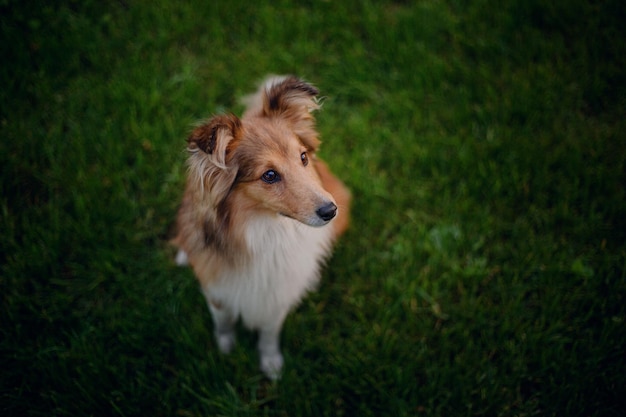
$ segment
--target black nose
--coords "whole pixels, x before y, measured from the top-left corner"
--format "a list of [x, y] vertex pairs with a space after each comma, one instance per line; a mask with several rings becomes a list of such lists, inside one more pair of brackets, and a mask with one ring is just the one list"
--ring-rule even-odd
[[337, 206], [333, 203], [331, 202], [319, 208], [316, 212], [319, 217], [325, 221], [328, 221], [335, 217], [337, 210]]

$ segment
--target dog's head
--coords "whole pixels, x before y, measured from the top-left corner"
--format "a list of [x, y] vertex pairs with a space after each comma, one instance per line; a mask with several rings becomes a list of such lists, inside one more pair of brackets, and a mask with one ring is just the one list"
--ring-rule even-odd
[[316, 88], [295, 77], [275, 77], [266, 81], [255, 95], [248, 99], [248, 108], [241, 120], [233, 115], [217, 116], [194, 130], [188, 140], [191, 153], [190, 167], [202, 189], [209, 193], [209, 200], [217, 208], [231, 204], [242, 210], [264, 210], [290, 217], [310, 226], [323, 226], [336, 215], [337, 208], [332, 196], [322, 186], [315, 164], [315, 156], [319, 143], [311, 112], [319, 107], [315, 98], [318, 93]]

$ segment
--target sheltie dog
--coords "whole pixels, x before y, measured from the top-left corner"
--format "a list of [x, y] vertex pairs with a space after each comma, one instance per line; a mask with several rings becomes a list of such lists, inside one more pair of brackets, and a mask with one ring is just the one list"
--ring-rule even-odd
[[240, 316], [246, 328], [259, 331], [258, 346], [261, 370], [269, 379], [277, 379], [281, 373], [283, 358], [280, 349], [280, 332], [287, 314], [318, 281], [322, 264], [329, 255], [334, 242], [347, 228], [349, 221], [350, 192], [315, 155], [320, 143], [312, 114], [319, 106], [317, 88], [293, 76], [267, 78], [256, 93], [246, 99], [247, 108], [241, 118], [231, 114], [216, 116], [195, 128], [188, 138], [189, 174], [183, 199], [177, 216], [177, 235], [172, 242], [179, 248], [177, 263], [191, 265], [200, 284], [213, 318], [216, 341], [221, 352], [229, 353], [235, 344], [235, 325]]

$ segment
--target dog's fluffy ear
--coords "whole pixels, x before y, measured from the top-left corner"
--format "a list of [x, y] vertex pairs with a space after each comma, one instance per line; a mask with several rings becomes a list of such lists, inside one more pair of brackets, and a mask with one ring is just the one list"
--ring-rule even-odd
[[275, 116], [282, 117], [290, 122], [296, 135], [301, 139], [304, 145], [312, 151], [316, 150], [320, 143], [315, 127], [315, 121], [311, 113], [320, 107], [316, 97], [319, 93], [318, 89], [306, 82], [294, 76], [284, 76], [280, 77], [270, 77], [264, 82], [257, 93], [245, 99], [248, 109], [246, 114], [269, 117]]
[[202, 185], [202, 189], [207, 187], [213, 196], [214, 201], [219, 201], [227, 194], [236, 177], [237, 168], [232, 161], [232, 155], [242, 135], [242, 127], [241, 122], [235, 115], [219, 115], [195, 128], [187, 139], [189, 145], [188, 149], [190, 153], [189, 163], [190, 171]]
[[227, 158], [239, 140], [241, 135], [241, 121], [235, 116], [230, 114], [216, 116], [207, 122], [202, 124], [194, 129], [187, 140], [189, 144], [189, 150], [193, 153], [199, 150], [205, 154], [212, 155], [212, 159], [219, 165], [226, 165]]
[[315, 98], [319, 93], [318, 89], [294, 76], [288, 76], [286, 77], [279, 77], [268, 80], [265, 85], [265, 99], [263, 103], [263, 110], [266, 115], [279, 114], [283, 114], [287, 112], [304, 112], [308, 113], [319, 108]]

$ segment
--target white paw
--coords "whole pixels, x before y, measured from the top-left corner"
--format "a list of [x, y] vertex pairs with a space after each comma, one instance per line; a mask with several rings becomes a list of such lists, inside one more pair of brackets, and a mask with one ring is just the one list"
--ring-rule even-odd
[[275, 381], [280, 378], [283, 365], [283, 356], [279, 353], [269, 355], [261, 355], [261, 370], [270, 380]]
[[176, 256], [175, 261], [178, 266], [187, 266], [188, 264], [188, 257], [186, 253], [186, 252], [181, 249], [181, 250], [178, 251]]
[[229, 354], [235, 346], [236, 341], [234, 332], [216, 334], [216, 339], [220, 352], [224, 354]]

